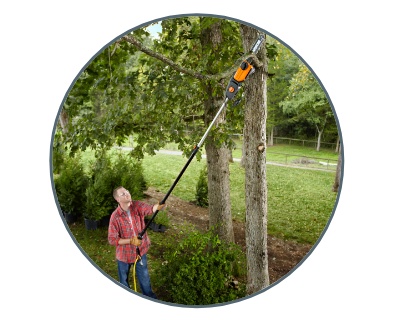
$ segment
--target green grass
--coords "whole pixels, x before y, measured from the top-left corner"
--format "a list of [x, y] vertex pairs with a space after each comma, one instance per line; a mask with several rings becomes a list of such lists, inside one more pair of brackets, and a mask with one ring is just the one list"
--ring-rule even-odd
[[[326, 172], [267, 165], [268, 197], [268, 233], [276, 237], [303, 243], [314, 244], [322, 232], [331, 214], [336, 198], [336, 193], [330, 191], [334, 181], [334, 172]], [[85, 229], [82, 217], [74, 224], [69, 226], [73, 235], [83, 249], [94, 262], [105, 272], [118, 282], [117, 262], [115, 256], [115, 247], [108, 244], [107, 236], [108, 230], [104, 227], [91, 231]], [[158, 154], [154, 156], [145, 156], [143, 163], [144, 174], [149, 186], [155, 187], [162, 192], [167, 192], [187, 160], [183, 157], [163, 154]], [[245, 216], [244, 168], [240, 167], [238, 163], [231, 163], [230, 168], [230, 175], [232, 214], [234, 219], [244, 222]], [[205, 158], [200, 161], [193, 160], [174, 190], [172, 194], [186, 201], [194, 200], [196, 184], [201, 170], [206, 163]], [[150, 274], [154, 274], [155, 268], [164, 262], [162, 256], [167, 234], [175, 231], [168, 229], [166, 233], [156, 233], [149, 229], [147, 232], [152, 243], [148, 252], [148, 265]], [[88, 150], [82, 154], [81, 159], [87, 165], [89, 161], [94, 160], [94, 151]], [[166, 293], [159, 289], [154, 280], [153, 289], [161, 300], [169, 301]], [[115, 155], [125, 151], [112, 150], [111, 153]], [[133, 290], [132, 272], [129, 281]], [[140, 292], [139, 284], [136, 289]]]
[[[334, 171], [336, 170], [336, 166], [319, 164], [303, 164], [293, 162], [303, 157], [313, 157], [326, 159], [330, 159], [328, 163], [337, 164], [338, 153], [337, 155], [332, 148], [321, 148], [319, 152], [317, 151], [315, 147], [296, 145], [293, 141], [293, 144], [283, 144], [275, 145], [272, 147], [267, 147], [267, 153], [266, 158], [267, 162], [282, 164], [293, 166], [308, 167], [322, 169], [326, 169]], [[232, 151], [233, 158], [237, 159], [241, 159], [242, 153], [242, 147], [243, 141], [239, 139], [234, 139], [237, 148]], [[161, 150], [179, 151], [177, 143], [169, 143]], [[127, 147], [132, 147], [127, 139], [122, 146]], [[271, 152], [278, 153], [296, 155], [294, 156], [288, 156], [270, 153]], [[310, 160], [327, 162], [327, 160], [314, 159], [310, 158]], [[201, 153], [205, 153], [203, 149]]]
[[[268, 197], [268, 232], [272, 235], [302, 243], [314, 244], [323, 230], [331, 214], [336, 198], [336, 194], [330, 191], [334, 181], [335, 172], [327, 172], [312, 170], [307, 170], [267, 165]], [[152, 156], [146, 155], [143, 161], [143, 170], [148, 186], [153, 186], [162, 192], [166, 193], [187, 161], [185, 157], [163, 154]], [[245, 211], [244, 168], [240, 167], [238, 162], [230, 164], [230, 179], [232, 214], [233, 218], [244, 222]], [[200, 171], [206, 164], [206, 160], [202, 158], [200, 162], [194, 159], [183, 175], [172, 194], [184, 200], [189, 201], [195, 200], [195, 191]], [[86, 163], [94, 158], [94, 152], [89, 150], [82, 155], [82, 160]], [[125, 152], [118, 150], [112, 150], [111, 153], [115, 155], [119, 152]]]
[[[117, 281], [119, 281], [117, 263], [115, 253], [116, 248], [108, 243], [108, 227], [101, 227], [96, 230], [86, 230], [82, 216], [76, 223], [68, 225], [73, 235], [79, 244], [93, 261], [105, 272], [110, 276]], [[147, 231], [152, 243], [147, 253], [148, 261], [148, 267], [150, 274], [152, 274], [157, 264], [162, 264], [161, 251], [161, 245], [165, 239], [166, 235], [161, 233], [156, 233], [149, 229]], [[129, 277], [129, 281], [132, 291], [134, 288], [134, 282], [131, 270]], [[136, 290], [141, 293], [140, 287], [136, 279]]]

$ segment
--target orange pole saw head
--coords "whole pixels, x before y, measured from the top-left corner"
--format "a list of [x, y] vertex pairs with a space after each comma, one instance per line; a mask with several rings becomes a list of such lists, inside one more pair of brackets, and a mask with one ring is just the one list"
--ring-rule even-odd
[[[226, 96], [229, 100], [233, 99], [241, 87], [242, 82], [246, 80], [248, 76], [255, 72], [255, 69], [252, 64], [252, 59], [250, 58], [242, 62], [242, 63], [235, 73], [231, 78], [226, 89]], [[264, 39], [264, 35], [263, 34], [258, 37], [251, 50], [255, 54], [257, 53]]]

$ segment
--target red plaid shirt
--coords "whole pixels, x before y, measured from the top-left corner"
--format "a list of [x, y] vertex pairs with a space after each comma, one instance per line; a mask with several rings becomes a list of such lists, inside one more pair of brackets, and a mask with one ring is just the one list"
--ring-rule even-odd
[[[139, 234], [145, 228], [144, 216], [153, 214], [152, 206], [140, 201], [131, 201], [131, 205], [129, 209], [132, 221], [132, 224], [127, 214], [120, 206], [115, 210], [111, 216], [108, 232], [108, 240], [110, 244], [116, 246], [116, 259], [123, 262], [130, 263], [134, 263], [136, 260], [136, 246], [130, 244], [124, 245], [119, 245], [118, 243], [120, 239], [129, 239]], [[144, 235], [140, 246], [139, 246], [141, 255], [145, 254], [148, 250], [150, 245], [150, 241], [146, 232]], [[135, 228], [133, 233], [132, 226]]]

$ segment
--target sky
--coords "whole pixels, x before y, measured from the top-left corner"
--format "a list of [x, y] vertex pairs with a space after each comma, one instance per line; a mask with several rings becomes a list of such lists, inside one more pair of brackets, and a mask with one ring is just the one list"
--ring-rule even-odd
[[158, 32], [161, 32], [162, 31], [161, 24], [160, 22], [154, 25], [150, 25], [152, 26], [147, 27], [148, 30], [154, 38], [158, 38]]

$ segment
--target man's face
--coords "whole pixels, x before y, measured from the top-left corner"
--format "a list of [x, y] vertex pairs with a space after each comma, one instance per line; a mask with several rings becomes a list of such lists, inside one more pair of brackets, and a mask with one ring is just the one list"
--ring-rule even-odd
[[123, 204], [128, 203], [131, 201], [131, 196], [129, 192], [125, 188], [121, 188], [117, 190], [118, 198], [118, 202]]

